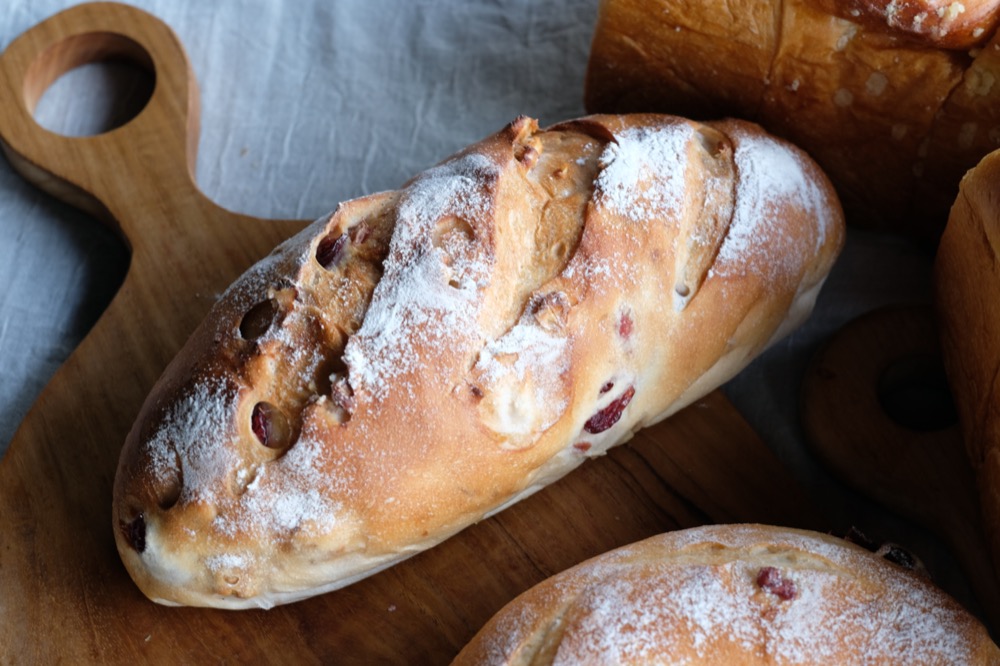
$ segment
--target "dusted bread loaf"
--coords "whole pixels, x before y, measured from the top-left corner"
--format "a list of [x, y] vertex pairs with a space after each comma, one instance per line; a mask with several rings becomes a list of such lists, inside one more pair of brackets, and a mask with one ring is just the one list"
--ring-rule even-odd
[[946, 221], [961, 176], [983, 156], [1000, 145], [1000, 41], [996, 35], [1000, 3], [917, 0], [755, 0], [684, 2], [680, 0], [602, 0], [587, 73], [586, 104], [589, 112], [666, 112], [702, 119], [723, 116], [747, 117], [805, 150], [822, 167], [836, 187], [851, 224], [903, 232], [936, 241]]
[[606, 553], [550, 578], [517, 597], [491, 619], [455, 659], [455, 666], [579, 664], [796, 665], [900, 664], [981, 665], [1000, 663], [1000, 652], [978, 620], [924, 578], [846, 541], [813, 532], [755, 525], [717, 525], [664, 534]]
[[431, 546], [538, 489], [715, 388], [806, 317], [844, 239], [839, 204], [823, 174], [803, 153], [742, 121], [700, 125], [674, 116], [593, 116], [542, 130], [525, 117], [416, 177], [402, 189], [348, 202], [276, 249], [229, 288], [154, 387], [124, 445], [115, 484], [113, 520], [118, 549], [129, 572], [148, 597], [164, 603], [237, 608], [281, 604], [343, 586]]

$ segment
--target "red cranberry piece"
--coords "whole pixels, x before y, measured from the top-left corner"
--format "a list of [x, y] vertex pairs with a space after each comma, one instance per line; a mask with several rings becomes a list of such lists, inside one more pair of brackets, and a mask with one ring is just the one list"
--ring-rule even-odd
[[774, 567], [767, 566], [762, 568], [759, 572], [756, 581], [757, 585], [786, 601], [794, 599], [797, 595], [797, 589], [793, 581], [783, 577], [778, 569]]
[[334, 234], [328, 234], [317, 244], [316, 257], [319, 264], [325, 269], [329, 269], [337, 263], [342, 257], [349, 237], [345, 234], [341, 234], [334, 236]]
[[588, 442], [579, 442], [572, 445], [575, 449], [583, 453], [588, 452], [592, 446], [592, 444]]
[[631, 335], [634, 329], [634, 323], [630, 315], [626, 312], [621, 315], [619, 326], [619, 333], [622, 338], [627, 340]]
[[146, 545], [146, 526], [143, 513], [139, 513], [131, 522], [119, 521], [119, 529], [126, 542], [135, 551], [140, 554], [144, 552]]
[[635, 393], [634, 387], [630, 386], [624, 393], [604, 408], [592, 416], [584, 425], [584, 430], [592, 434], [596, 434], [604, 431], [610, 428], [617, 423], [627, 405], [629, 404]]
[[611, 390], [614, 386], [614, 383], [609, 381], [605, 385], [604, 384], [600, 390], [600, 394], [604, 394]]
[[365, 242], [369, 237], [371, 232], [370, 228], [366, 222], [362, 221], [350, 229], [349, 234], [351, 242], [359, 245]]
[[268, 411], [263, 403], [258, 403], [254, 408], [251, 418], [251, 426], [254, 433], [262, 444], [267, 446], [269, 440], [270, 422], [268, 415]]
[[276, 449], [284, 448], [288, 443], [290, 433], [285, 416], [275, 406], [265, 402], [255, 404], [251, 417], [251, 429], [259, 441], [266, 447]]

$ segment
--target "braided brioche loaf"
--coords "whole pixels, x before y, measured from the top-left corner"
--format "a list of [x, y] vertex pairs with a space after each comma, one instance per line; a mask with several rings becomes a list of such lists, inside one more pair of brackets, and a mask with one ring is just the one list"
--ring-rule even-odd
[[741, 664], [745, 665], [870, 664], [962, 664], [968, 666], [1000, 663], [1000, 652], [980, 622], [924, 578], [846, 541], [813, 532], [756, 525], [714, 525], [664, 534], [603, 554], [538, 584], [509, 603], [489, 621], [455, 659], [455, 666], [578, 664]]
[[741, 121], [700, 124], [670, 116], [591, 116], [542, 131], [525, 117], [416, 177], [402, 189], [350, 201], [283, 244], [230, 287], [154, 387], [124, 445], [115, 482], [113, 520], [118, 549], [131, 575], [147, 596], [164, 603], [238, 608], [286, 603], [348, 584], [430, 546], [542, 487], [718, 386], [806, 316], [844, 240], [839, 204], [823, 174], [802, 152]]
[[1000, 37], [996, 34], [1000, 4], [994, 1], [888, 0], [710, 0], [694, 3], [677, 0], [602, 0], [587, 73], [586, 105], [589, 112], [665, 112], [701, 119], [728, 116], [750, 119], [805, 150], [825, 170], [836, 188], [851, 224], [902, 232], [935, 242], [946, 222], [961, 176], [983, 156], [1000, 145]]

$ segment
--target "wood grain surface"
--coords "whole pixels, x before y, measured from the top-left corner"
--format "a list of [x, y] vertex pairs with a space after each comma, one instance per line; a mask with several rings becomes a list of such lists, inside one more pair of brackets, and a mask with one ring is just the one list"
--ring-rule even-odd
[[[304, 223], [255, 219], [221, 209], [199, 193], [192, 175], [198, 129], [197, 90], [182, 47], [167, 26], [140, 10], [108, 2], [77, 6], [29, 30], [0, 56], [0, 139], [8, 159], [26, 178], [56, 196], [88, 210], [118, 230], [132, 250], [128, 275], [107, 311], [49, 384], [17, 432], [0, 466], [0, 658], [15, 663], [147, 662], [194, 663], [445, 663], [497, 609], [525, 588], [583, 559], [659, 532], [711, 522], [753, 521], [819, 529], [827, 527], [804, 493], [721, 394], [716, 393], [536, 495], [427, 552], [343, 590], [268, 611], [228, 611], [161, 607], [146, 600], [128, 578], [114, 548], [110, 511], [112, 481], [121, 445], [147, 391], [217, 296], [240, 273]], [[66, 138], [41, 129], [32, 118], [33, 105], [48, 85], [63, 72], [84, 62], [119, 57], [147, 68], [156, 81], [147, 107], [127, 124], [95, 137]]]

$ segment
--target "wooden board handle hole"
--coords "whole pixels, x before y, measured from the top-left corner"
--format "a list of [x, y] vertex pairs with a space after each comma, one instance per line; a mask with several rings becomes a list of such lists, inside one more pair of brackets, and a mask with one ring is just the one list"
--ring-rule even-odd
[[93, 136], [111, 131], [126, 124], [141, 113], [151, 98], [156, 82], [156, 75], [151, 56], [144, 47], [126, 36], [109, 32], [93, 32], [68, 37], [48, 48], [28, 67], [23, 84], [25, 104], [41, 127], [64, 136]]

